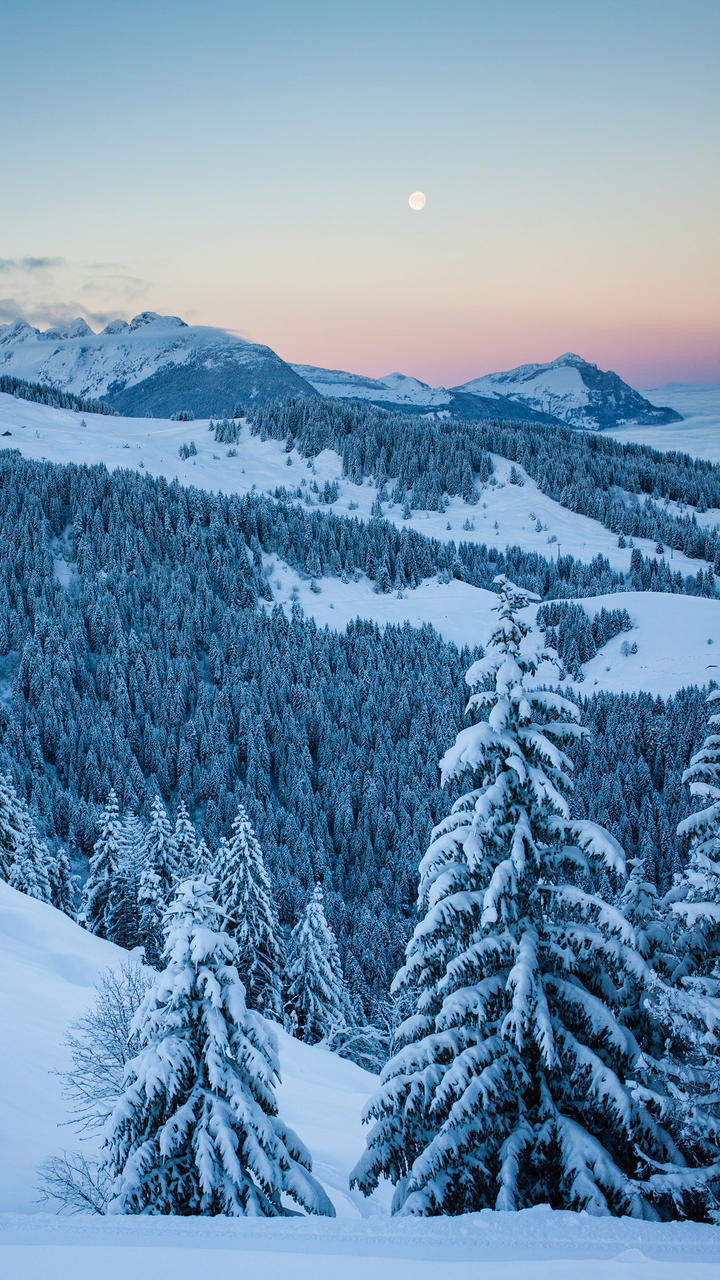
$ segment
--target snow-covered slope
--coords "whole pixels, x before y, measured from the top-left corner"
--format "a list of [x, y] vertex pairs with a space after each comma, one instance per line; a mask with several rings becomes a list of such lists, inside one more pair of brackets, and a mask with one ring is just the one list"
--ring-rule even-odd
[[461, 385], [452, 390], [488, 397], [499, 396], [512, 398], [574, 426], [597, 429], [620, 425], [624, 422], [659, 424], [679, 421], [681, 415], [671, 408], [654, 406], [612, 371], [603, 371], [574, 353], [567, 353], [548, 363], [523, 365], [509, 371], [489, 374]]
[[186, 409], [198, 415], [231, 413], [238, 402], [250, 403], [288, 395], [314, 395], [313, 389], [268, 347], [251, 343], [220, 329], [185, 324], [180, 318], [144, 312], [128, 323], [113, 320], [101, 333], [94, 333], [82, 318], [65, 327], [41, 331], [21, 321], [0, 328], [0, 372], [29, 380], [48, 383], [77, 394], [103, 398], [120, 412], [167, 415]]
[[[720, 680], [720, 600], [647, 592], [627, 592], [580, 599], [579, 603], [591, 618], [602, 609], [627, 608], [634, 629], [613, 638], [583, 667], [584, 681], [572, 686], [586, 695], [599, 692], [647, 692], [666, 698], [686, 686]], [[313, 584], [275, 556], [267, 556], [266, 563], [274, 598], [288, 610], [295, 601], [320, 624], [341, 631], [357, 617], [383, 625], [433, 626], [443, 638], [459, 647], [485, 645], [496, 624], [496, 594], [456, 580], [444, 583], [432, 578], [400, 595], [377, 593], [368, 578], [347, 582], [326, 576]], [[555, 672], [548, 667], [547, 680], [555, 681]], [[624, 651], [625, 646], [637, 645], [637, 653]], [[536, 608], [527, 611], [534, 620]]]
[[[293, 450], [287, 455], [283, 441], [262, 440], [244, 424], [233, 458], [208, 430], [208, 420], [184, 422], [75, 413], [0, 394], [0, 447], [18, 448], [24, 456], [56, 462], [105, 463], [109, 468], [128, 467], [216, 492], [243, 493], [252, 490], [272, 494], [277, 488], [302, 488], [308, 502], [313, 500], [310, 484], [338, 481], [339, 497], [329, 510], [369, 520], [377, 491], [373, 482], [358, 485], [343, 476], [340, 455], [327, 449], [310, 462]], [[485, 486], [476, 505], [466, 505], [459, 497], [451, 500], [445, 512], [417, 511], [405, 521], [401, 505], [385, 503], [384, 516], [400, 528], [411, 528], [442, 541], [469, 541], [502, 548], [515, 544], [549, 558], [566, 553], [588, 562], [597, 554], [605, 555], [614, 569], [628, 572], [632, 548], [618, 548], [616, 535], [595, 520], [571, 511], [543, 493], [521, 467], [514, 465], [522, 484], [510, 483], [511, 463], [494, 455], [494, 483]], [[674, 551], [671, 566], [685, 574], [694, 574], [705, 564]], [[655, 555], [655, 542], [637, 537], [634, 544], [646, 555]], [[198, 453], [184, 460], [179, 456], [180, 445], [194, 443]]]
[[[88, 933], [52, 907], [15, 891], [0, 879], [0, 1021], [3, 1043], [0, 1073], [0, 1212], [37, 1213], [37, 1166], [47, 1158], [78, 1143], [72, 1130], [61, 1127], [68, 1116], [57, 1073], [68, 1064], [64, 1040], [68, 1027], [93, 1004], [95, 984], [103, 970], [123, 964], [129, 953]], [[347, 1175], [363, 1146], [360, 1113], [376, 1079], [352, 1063], [292, 1039], [278, 1028], [282, 1083], [278, 1091], [279, 1106], [287, 1122], [297, 1130], [314, 1155], [315, 1171], [333, 1200], [339, 1216], [359, 1217], [375, 1210], [384, 1199], [369, 1201], [347, 1189]]]
[[362, 1148], [360, 1110], [375, 1078], [323, 1050], [304, 1046], [280, 1033], [280, 1108], [313, 1152], [315, 1169], [334, 1199], [337, 1219], [223, 1219], [80, 1217], [62, 1219], [39, 1212], [33, 1191], [35, 1164], [72, 1142], [72, 1132], [57, 1128], [64, 1115], [59, 1082], [52, 1072], [64, 1065], [63, 1037], [67, 1028], [93, 1001], [92, 987], [102, 969], [121, 962], [125, 953], [87, 933], [49, 906], [23, 896], [0, 881], [0, 1022], [4, 1036], [0, 1061], [0, 1270], [12, 1280], [122, 1280], [157, 1280], [158, 1275], [193, 1280], [200, 1276], [262, 1276], [264, 1280], [336, 1280], [341, 1275], [349, 1280], [477, 1280], [618, 1280], [641, 1272], [658, 1280], [691, 1280], [712, 1280], [720, 1260], [720, 1235], [715, 1228], [689, 1223], [655, 1224], [555, 1212], [544, 1206], [518, 1214], [485, 1212], [460, 1218], [400, 1220], [388, 1217], [386, 1192], [368, 1202], [345, 1190], [347, 1173]]

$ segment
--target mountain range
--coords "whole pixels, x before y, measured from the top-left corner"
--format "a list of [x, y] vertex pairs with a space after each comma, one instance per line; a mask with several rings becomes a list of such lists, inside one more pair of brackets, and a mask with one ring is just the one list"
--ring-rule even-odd
[[468, 419], [484, 418], [565, 423], [594, 430], [630, 423], [647, 425], [672, 423], [682, 418], [673, 408], [655, 406], [618, 376], [570, 352], [546, 364], [528, 364], [509, 371], [489, 374], [452, 388], [434, 387], [398, 372], [379, 379], [313, 366], [287, 363], [270, 348], [215, 327], [187, 325], [181, 318], [144, 311], [129, 322], [114, 320], [96, 334], [81, 317], [64, 326], [40, 330], [20, 319], [0, 327], [0, 373], [51, 385], [76, 394], [102, 399], [123, 415], [168, 417], [183, 410], [200, 417], [231, 415], [238, 403], [246, 406], [293, 395], [359, 399], [390, 409]]

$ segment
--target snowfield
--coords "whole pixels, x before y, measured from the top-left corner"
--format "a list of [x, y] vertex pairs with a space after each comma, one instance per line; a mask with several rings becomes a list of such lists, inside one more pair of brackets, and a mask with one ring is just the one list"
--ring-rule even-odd
[[[327, 479], [339, 483], [338, 501], [320, 509], [368, 520], [378, 491], [373, 483], [357, 485], [342, 476], [342, 461], [337, 453], [326, 449], [310, 462], [294, 451], [287, 455], [283, 441], [259, 439], [244, 423], [235, 457], [228, 457], [228, 446], [218, 445], [205, 420], [179, 422], [158, 418], [145, 419], [74, 413], [0, 394], [0, 446], [17, 449], [26, 457], [61, 463], [104, 463], [109, 469], [127, 467], [214, 492], [271, 494], [278, 488], [293, 489], [305, 482], [310, 500], [313, 481], [321, 488]], [[514, 544], [552, 559], [567, 553], [586, 562], [601, 553], [617, 571], [628, 572], [632, 548], [618, 548], [617, 537], [595, 520], [569, 510], [543, 493], [519, 465], [515, 467], [522, 483], [510, 484], [511, 462], [494, 454], [495, 480], [481, 489], [478, 502], [469, 506], [458, 497], [451, 500], [446, 513], [417, 511], [405, 522], [400, 505], [383, 504], [383, 515], [399, 528], [407, 527], [442, 541], [473, 542], [505, 548]], [[676, 552], [667, 552], [673, 568], [694, 576], [705, 563]], [[639, 538], [635, 542], [645, 555], [655, 555], [655, 542]], [[198, 455], [181, 460], [177, 450], [193, 441]]]
[[[578, 693], [647, 691], [664, 698], [691, 684], [701, 685], [720, 679], [720, 600], [645, 592], [625, 592], [577, 600], [591, 618], [602, 609], [627, 608], [633, 623], [633, 630], [614, 637], [584, 667], [585, 681], [572, 685]], [[432, 625], [444, 639], [460, 647], [484, 645], [496, 625], [496, 594], [456, 580], [444, 583], [432, 578], [400, 595], [377, 593], [372, 582], [364, 577], [346, 583], [337, 578], [323, 577], [313, 584], [275, 556], [264, 557], [275, 600], [288, 610], [296, 600], [318, 624], [340, 631], [358, 616], [381, 625]], [[638, 644], [638, 653], [623, 653], [624, 644]], [[548, 679], [555, 680], [554, 673], [548, 668]], [[534, 621], [536, 608], [527, 611]]]
[[0, 1062], [0, 1270], [11, 1280], [96, 1280], [151, 1279], [172, 1275], [177, 1280], [194, 1280], [204, 1275], [282, 1278], [406, 1280], [449, 1276], [456, 1280], [621, 1280], [639, 1273], [657, 1280], [671, 1280], [682, 1265], [684, 1280], [711, 1280], [720, 1264], [720, 1229], [691, 1223], [654, 1224], [554, 1212], [543, 1206], [517, 1214], [485, 1212], [456, 1219], [390, 1219], [387, 1194], [379, 1193], [368, 1201], [347, 1190], [347, 1174], [363, 1145], [359, 1113], [376, 1078], [323, 1050], [302, 1045], [279, 1032], [282, 1085], [278, 1092], [281, 1112], [313, 1150], [315, 1170], [336, 1204], [337, 1219], [217, 1219], [60, 1217], [37, 1211], [36, 1165], [74, 1140], [73, 1131], [60, 1129], [65, 1113], [56, 1071], [65, 1065], [63, 1038], [68, 1027], [93, 1001], [93, 985], [104, 968], [120, 964], [128, 953], [89, 934], [53, 908], [28, 898], [0, 882], [0, 1020], [6, 1039]]

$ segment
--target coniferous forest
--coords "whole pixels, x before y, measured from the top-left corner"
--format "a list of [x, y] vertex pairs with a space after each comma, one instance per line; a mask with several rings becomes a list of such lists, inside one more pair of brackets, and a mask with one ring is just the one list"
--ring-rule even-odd
[[[78, 1130], [106, 1134], [99, 1158], [67, 1151], [43, 1167], [43, 1194], [65, 1206], [108, 1213], [278, 1214], [291, 1199], [303, 1212], [332, 1214], [308, 1151], [277, 1110], [273, 1023], [307, 1046], [319, 1044], [382, 1076], [365, 1114], [368, 1146], [350, 1182], [366, 1196], [389, 1178], [396, 1212], [429, 1215], [536, 1204], [644, 1217], [712, 1219], [717, 1205], [716, 1037], [715, 806], [695, 817], [693, 796], [715, 797], [715, 739], [708, 731], [707, 689], [692, 685], [674, 695], [583, 693], [584, 666], [633, 625], [624, 590], [716, 596], [713, 569], [685, 577], [635, 548], [624, 576], [599, 555], [592, 562], [430, 539], [382, 519], [382, 497], [441, 510], [449, 493], [471, 502], [495, 465], [469, 425], [405, 419], [357, 406], [291, 404], [257, 412], [253, 428], [310, 454], [335, 446], [352, 479], [374, 478], [379, 497], [367, 523], [299, 503], [300, 494], [219, 496], [131, 471], [27, 461], [11, 451], [0, 460], [0, 533], [6, 551], [0, 576], [0, 873], [15, 890], [52, 905], [144, 962], [102, 986], [98, 1005], [70, 1042], [73, 1066], [65, 1079]], [[273, 556], [308, 579], [369, 580], [380, 595], [453, 578], [497, 593], [498, 626], [488, 646], [458, 649], [431, 628], [357, 621], [334, 631], [272, 598]], [[620, 531], [676, 539], [690, 555], [713, 550], [684, 537], [696, 518], [659, 513], [659, 497], [714, 501], [715, 472], [682, 457], [613, 448], [600, 453], [634, 494], [630, 523], [608, 507], [592, 513]], [[552, 493], [558, 478], [521, 431], [499, 438], [484, 424], [488, 446], [505, 448]], [[608, 591], [617, 602], [589, 616], [577, 600]], [[566, 478], [561, 501], [587, 511], [590, 500]], [[592, 448], [580, 445], [568, 457], [592, 476]], [[535, 602], [537, 655], [522, 611]], [[239, 439], [228, 419], [212, 425], [222, 442]], [[108, 1056], [94, 1063], [98, 1035]]]

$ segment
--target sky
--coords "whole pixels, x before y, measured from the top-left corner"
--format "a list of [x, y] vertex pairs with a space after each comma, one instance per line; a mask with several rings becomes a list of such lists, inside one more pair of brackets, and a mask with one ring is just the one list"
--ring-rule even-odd
[[[442, 385], [573, 350], [647, 388], [671, 381], [720, 382], [720, 5], [699, 0], [432, 0], [304, 0], [125, 0], [117, 6], [82, 0], [34, 0], [33, 6], [5, 6], [2, 20], [0, 259], [0, 324], [20, 314], [41, 326], [81, 314], [94, 326], [148, 309], [230, 329], [274, 348], [285, 359], [381, 376], [396, 369]], [[427, 194], [425, 209], [411, 212], [407, 197], [418, 188]]]

